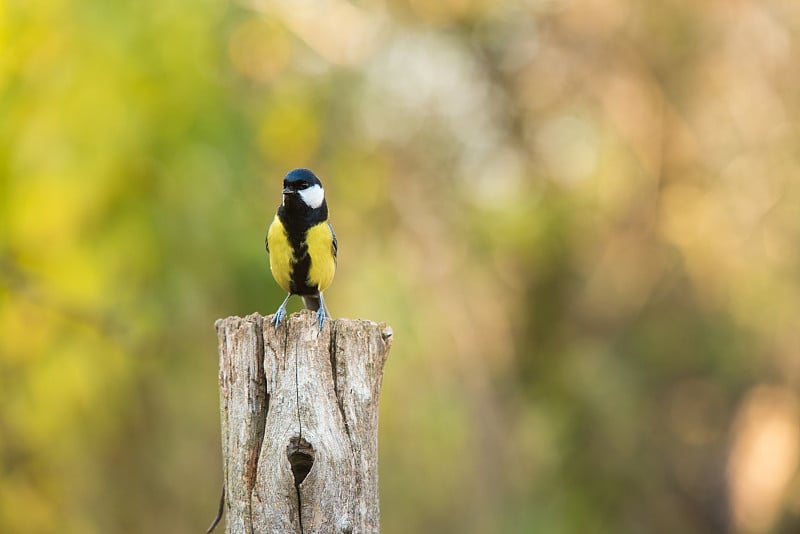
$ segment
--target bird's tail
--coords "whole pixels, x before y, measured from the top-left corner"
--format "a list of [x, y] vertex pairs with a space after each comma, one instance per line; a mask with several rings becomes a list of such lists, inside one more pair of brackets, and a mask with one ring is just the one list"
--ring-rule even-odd
[[317, 311], [320, 307], [320, 300], [319, 296], [303, 296], [302, 298], [306, 309], [313, 311]]

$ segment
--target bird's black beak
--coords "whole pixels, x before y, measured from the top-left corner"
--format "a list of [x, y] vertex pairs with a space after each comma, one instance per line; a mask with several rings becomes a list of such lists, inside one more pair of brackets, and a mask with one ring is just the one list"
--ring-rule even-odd
[[283, 190], [283, 194], [293, 194], [296, 192], [294, 191], [288, 187], [284, 187]]

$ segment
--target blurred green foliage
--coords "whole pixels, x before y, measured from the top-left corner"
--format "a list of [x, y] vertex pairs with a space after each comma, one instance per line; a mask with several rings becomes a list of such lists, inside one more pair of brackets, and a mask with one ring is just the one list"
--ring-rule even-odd
[[272, 313], [282, 298], [268, 271], [262, 240], [279, 201], [281, 177], [292, 167], [310, 166], [323, 177], [340, 245], [339, 271], [326, 299], [334, 315], [388, 321], [396, 339], [384, 380], [379, 441], [383, 532], [699, 533], [704, 532], [787, 533], [800, 530], [800, 338], [800, 180], [800, 79], [796, 68], [800, 7], [790, 0], [723, 2], [597, 0], [313, 2], [281, 0], [0, 2], [0, 392], [0, 531], [12, 533], [201, 532], [214, 514], [221, 476], [214, 320], [230, 314]]

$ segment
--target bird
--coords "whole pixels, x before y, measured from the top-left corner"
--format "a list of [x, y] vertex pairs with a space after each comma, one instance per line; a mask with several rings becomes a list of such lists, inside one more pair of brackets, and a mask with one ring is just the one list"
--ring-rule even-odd
[[337, 239], [332, 226], [328, 220], [328, 209], [323, 186], [319, 178], [309, 169], [300, 168], [289, 171], [283, 179], [282, 201], [268, 230], [265, 242], [272, 275], [279, 286], [288, 293], [272, 319], [273, 326], [277, 328], [286, 316], [286, 304], [292, 295], [302, 296], [306, 309], [315, 311], [319, 330], [322, 330], [326, 317], [331, 317], [324, 303], [323, 292], [330, 286], [336, 270], [338, 247]]

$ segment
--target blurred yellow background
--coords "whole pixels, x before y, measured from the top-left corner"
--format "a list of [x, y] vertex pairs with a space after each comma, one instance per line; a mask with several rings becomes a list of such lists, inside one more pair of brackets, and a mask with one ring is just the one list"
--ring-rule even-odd
[[251, 1], [5, 0], [0, 11], [0, 533], [194, 533], [203, 531], [215, 513], [221, 476], [215, 318], [276, 310], [283, 296], [269, 274], [263, 236], [279, 202], [282, 176], [293, 167], [312, 167], [323, 179], [340, 246], [338, 274], [325, 299], [334, 316], [388, 321], [396, 332], [381, 399], [380, 490], [384, 533], [790, 533], [800, 531], [800, 70], [800, 3], [793, 0], [746, 1], [520, 0]]

